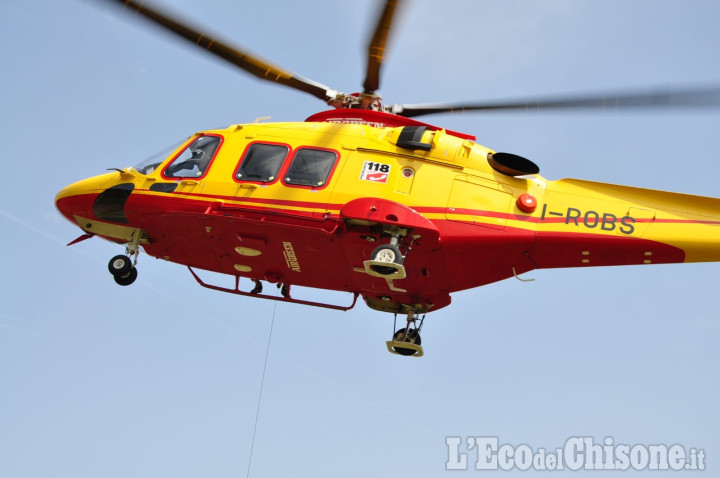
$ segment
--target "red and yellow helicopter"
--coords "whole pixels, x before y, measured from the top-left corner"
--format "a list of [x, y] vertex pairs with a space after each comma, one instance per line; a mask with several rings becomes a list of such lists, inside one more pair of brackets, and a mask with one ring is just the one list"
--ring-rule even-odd
[[[377, 92], [389, 32], [400, 0], [386, 0], [368, 47], [367, 71], [362, 93], [345, 94], [281, 69], [253, 55], [207, 35], [155, 7], [129, 0], [112, 0], [211, 53], [259, 77], [308, 93], [335, 107], [296, 123], [239, 124], [194, 134], [168, 156], [77, 182], [57, 193], [56, 204], [61, 213], [85, 232], [70, 245], [95, 235], [126, 246], [126, 253], [112, 258], [107, 266], [116, 283], [127, 286], [136, 280], [139, 249], [151, 256], [186, 265], [201, 286], [235, 294], [342, 310], [353, 308], [359, 296], [373, 309], [405, 316], [406, 322], [386, 344], [390, 352], [411, 356], [422, 356], [420, 332], [425, 314], [451, 304], [451, 293], [518, 276], [534, 269], [711, 261], [720, 261], [720, 199], [572, 179], [549, 181], [539, 175], [539, 169], [531, 160], [478, 145], [475, 137], [411, 119], [430, 113], [538, 108], [569, 109], [600, 107], [702, 107], [719, 105], [720, 89], [710, 88], [492, 103], [384, 106]], [[350, 292], [351, 303], [338, 305], [299, 299], [291, 294], [294, 286]], [[231, 288], [209, 284], [198, 270], [231, 275], [236, 285]], [[263, 282], [279, 285], [280, 297], [263, 292]]]

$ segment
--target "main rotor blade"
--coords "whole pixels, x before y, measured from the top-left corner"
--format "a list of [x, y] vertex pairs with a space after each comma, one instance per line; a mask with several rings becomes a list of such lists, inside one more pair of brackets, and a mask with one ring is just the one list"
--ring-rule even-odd
[[363, 86], [365, 94], [373, 94], [379, 87], [380, 68], [383, 62], [385, 53], [386, 46], [391, 30], [394, 15], [397, 8], [402, 2], [402, 0], [387, 0], [378, 18], [376, 28], [368, 45], [368, 59], [366, 77]]
[[236, 48], [218, 39], [191, 28], [190, 26], [156, 7], [152, 8], [144, 5], [143, 2], [138, 2], [131, 0], [108, 0], [114, 3], [123, 5], [157, 24], [194, 44], [199, 47], [262, 79], [282, 84], [310, 94], [324, 101], [334, 99], [337, 93], [328, 87], [282, 69], [254, 55], [247, 51]]
[[494, 103], [395, 105], [391, 111], [399, 116], [412, 117], [436, 113], [454, 113], [476, 111], [500, 111], [519, 110], [543, 112], [544, 111], [593, 109], [603, 111], [613, 111], [625, 109], [679, 108], [720, 108], [720, 85], [714, 86], [695, 87], [680, 89], [664, 89], [561, 97], [548, 97], [537, 100], [517, 100]]

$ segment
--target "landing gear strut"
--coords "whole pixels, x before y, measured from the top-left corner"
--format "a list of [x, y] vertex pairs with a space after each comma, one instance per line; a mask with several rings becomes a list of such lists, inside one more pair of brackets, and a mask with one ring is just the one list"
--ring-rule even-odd
[[126, 248], [126, 254], [113, 257], [108, 264], [108, 269], [117, 284], [124, 286], [130, 285], [136, 280], [138, 273], [136, 268], [137, 260], [139, 253], [139, 246], [141, 234], [141, 229], [134, 230]]
[[[418, 319], [413, 308], [408, 308], [407, 315], [407, 323], [406, 327], [396, 330], [391, 341], [386, 342], [387, 347], [390, 352], [398, 355], [419, 357], [423, 355], [423, 350], [421, 343], [420, 331], [424, 321], [425, 315], [420, 319], [418, 325]], [[395, 330], [397, 318], [396, 313], [393, 328]]]

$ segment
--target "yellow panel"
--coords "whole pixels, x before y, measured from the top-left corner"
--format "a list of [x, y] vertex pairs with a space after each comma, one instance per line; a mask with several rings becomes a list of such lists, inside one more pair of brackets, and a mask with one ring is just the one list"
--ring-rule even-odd
[[414, 168], [408, 167], [403, 167], [397, 176], [395, 184], [395, 192], [403, 194], [410, 194], [412, 190], [413, 181], [416, 173]]
[[463, 175], [455, 178], [446, 211], [446, 216], [449, 220], [475, 223], [476, 225], [498, 229], [502, 229], [506, 227], [508, 213], [512, 203], [512, 195], [499, 183], [474, 176]]

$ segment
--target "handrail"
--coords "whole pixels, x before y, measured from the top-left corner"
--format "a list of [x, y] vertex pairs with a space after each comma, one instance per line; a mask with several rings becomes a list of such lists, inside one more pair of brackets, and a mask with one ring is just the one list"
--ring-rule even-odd
[[243, 296], [293, 303], [331, 309], [345, 311], [352, 309], [356, 304], [359, 294], [356, 292], [353, 293], [353, 300], [351, 305], [347, 306], [328, 304], [318, 302], [295, 299], [289, 296], [285, 297], [280, 297], [263, 294], [255, 294], [248, 292], [241, 291], [239, 288], [240, 276], [235, 276], [235, 287], [234, 289], [208, 284], [201, 279], [190, 266], [187, 267], [197, 282], [203, 287], [211, 289]]

